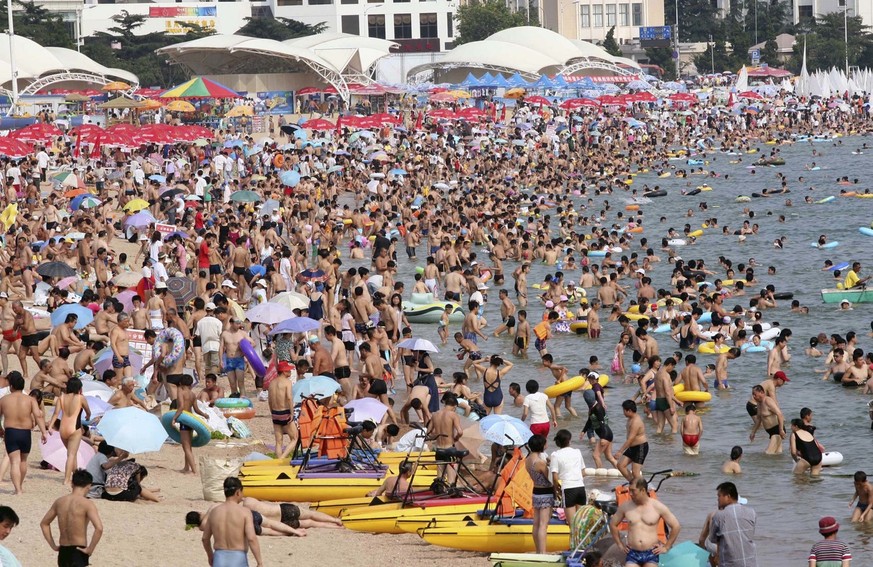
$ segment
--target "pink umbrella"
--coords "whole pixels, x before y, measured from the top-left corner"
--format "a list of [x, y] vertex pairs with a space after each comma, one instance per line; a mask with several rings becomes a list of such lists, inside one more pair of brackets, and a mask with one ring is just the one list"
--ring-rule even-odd
[[137, 294], [136, 290], [130, 289], [126, 290], [116, 294], [115, 298], [124, 306], [126, 312], [131, 313], [133, 310], [132, 298]]
[[[66, 468], [67, 450], [62, 441], [59, 433], [53, 432], [47, 439], [45, 444], [40, 445], [42, 458], [56, 469], [62, 471]], [[77, 454], [77, 466], [80, 468], [85, 468], [95, 452], [91, 445], [86, 442], [81, 442]]]
[[72, 276], [61, 279], [57, 284], [58, 289], [66, 289], [75, 282], [79, 280], [78, 276]]

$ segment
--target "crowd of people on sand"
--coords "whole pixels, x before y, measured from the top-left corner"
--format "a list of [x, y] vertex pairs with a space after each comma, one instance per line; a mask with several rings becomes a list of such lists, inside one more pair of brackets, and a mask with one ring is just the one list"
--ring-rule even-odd
[[[870, 133], [869, 109], [860, 98], [845, 97], [848, 112], [824, 100], [802, 101], [784, 93], [757, 114], [722, 112], [710, 102], [678, 107], [644, 104], [573, 113], [521, 104], [473, 123], [429, 119], [437, 104], [425, 103], [367, 133], [346, 130], [258, 141], [231, 130], [216, 131], [213, 144], [145, 145], [131, 152], [109, 147], [78, 148], [74, 137], [47, 139], [27, 159], [1, 161], [4, 205], [18, 207], [7, 217], [0, 258], [0, 318], [2, 374], [0, 407], [6, 451], [0, 478], [10, 475], [15, 494], [23, 493], [34, 427], [42, 438], [58, 433], [69, 454], [62, 480], [71, 492], [56, 500], [40, 525], [60, 565], [87, 565], [104, 532], [94, 499], [161, 502], [160, 490], [144, 486], [147, 468], [82, 424], [92, 416], [82, 385], [96, 379], [113, 389], [110, 407], [151, 409], [149, 403], [171, 401], [177, 417], [223, 397], [252, 397], [268, 406], [278, 455], [289, 455], [296, 438], [292, 385], [299, 375], [333, 377], [342, 388], [332, 404], [372, 396], [390, 408], [383, 423], [367, 425], [367, 442], [375, 448], [392, 446], [409, 422], [422, 422], [447, 447], [460, 437], [458, 413], [486, 415], [519, 406], [532, 432], [525, 465], [534, 483], [535, 539], [542, 550], [556, 494], [569, 514], [586, 502], [582, 456], [569, 429], [556, 430], [551, 457], [545, 451], [563, 410], [576, 417], [570, 394], [551, 400], [536, 381], [517, 378], [512, 365], [536, 356], [559, 384], [579, 373], [592, 385], [582, 396], [589, 412], [579, 437], [590, 442], [596, 467], [608, 461], [629, 481], [631, 498], [612, 519], [631, 521], [628, 541], [615, 540], [630, 565], [653, 565], [681, 533], [678, 520], [663, 503], [650, 497], [641, 473], [649, 451], [648, 435], [680, 433], [685, 452], [697, 454], [705, 422], [694, 403], [683, 406], [673, 395], [674, 383], [693, 391], [730, 387], [729, 366], [749, 345], [761, 346], [762, 312], [784, 306], [769, 286], [754, 295], [756, 263], [723, 256], [716, 262], [681, 258], [671, 245], [631, 229], [651, 224], [640, 210], [615, 211], [617, 202], [661, 189], [643, 177], [632, 188], [626, 181], [639, 171], [714, 179], [730, 172], [668, 161], [678, 147], [705, 155], [753, 152], [775, 158], [794, 134], [829, 136]], [[211, 565], [245, 565], [249, 548], [261, 565], [256, 535], [304, 536], [306, 528], [341, 526], [341, 522], [292, 503], [273, 504], [242, 497], [240, 480], [226, 479], [226, 503], [186, 516], [186, 524], [201, 529]], [[798, 474], [819, 474], [823, 449], [816, 439], [811, 410], [804, 408], [788, 432], [776, 391], [788, 383], [791, 331], [786, 328], [773, 338], [760, 384], [750, 391], [751, 440], [762, 430], [768, 435], [767, 453], [780, 453], [787, 436]], [[735, 483], [718, 485], [718, 507], [699, 539], [725, 566], [755, 565], [755, 511], [739, 499]], [[458, 349], [458, 366], [445, 381], [427, 352], [396, 347], [420, 328], [404, 315], [403, 300], [424, 293], [463, 307], [466, 315], [457, 330], [448, 307], [437, 326], [440, 340]], [[871, 365], [850, 335], [815, 338], [805, 354], [827, 358], [826, 375], [873, 389]], [[608, 369], [598, 359], [561, 360], [548, 350], [554, 333], [572, 320], [586, 322], [590, 347], [616, 340]], [[320, 323], [313, 332], [270, 334], [271, 325], [248, 322], [244, 310], [291, 297], [304, 299], [292, 312]], [[626, 418], [626, 434], [619, 446], [610, 425], [601, 374], [640, 385], [636, 399], [608, 402]], [[835, 539], [839, 522], [825, 516], [809, 564], [850, 560], [849, 547]], [[146, 367], [153, 374], [143, 393], [131, 366], [130, 329], [140, 330], [154, 351]], [[853, 522], [872, 519], [873, 492], [863, 472], [856, 473]], [[277, 372], [268, 386], [255, 376], [239, 342], [244, 338], [259, 346], [257, 355]], [[90, 309], [94, 320], [82, 328], [75, 313], [53, 326], [37, 314], [74, 304]], [[198, 473], [189, 431], [182, 427], [183, 473]], [[191, 300], [181, 302], [166, 284], [172, 278], [191, 278]], [[691, 350], [710, 340], [717, 355], [715, 364], [701, 367]], [[20, 521], [11, 508], [0, 507], [0, 540]], [[97, 451], [84, 471], [75, 465], [79, 444], [90, 443]], [[45, 263], [63, 263], [78, 275], [66, 279], [39, 271]], [[527, 281], [534, 261], [555, 268], [546, 282]], [[108, 346], [113, 367], [95, 377], [95, 354]], [[93, 207], [70, 206], [80, 185], [94, 193]], [[739, 237], [754, 239], [758, 221], [750, 207]], [[857, 261], [844, 279], [846, 289], [865, 284]], [[735, 447], [722, 471], [739, 474], [742, 448]], [[399, 267], [401, 255], [424, 266], [415, 276]], [[721, 274], [734, 285], [700, 288], [699, 283]], [[672, 528], [667, 542], [657, 540], [657, 516]], [[491, 341], [513, 354], [489, 356], [483, 347]], [[671, 274], [655, 283], [652, 272], [669, 261]], [[182, 354], [171, 352], [170, 334], [184, 343]], [[671, 329], [660, 341], [653, 331], [662, 323]], [[132, 285], [136, 292], [126, 304], [118, 296]], [[238, 202], [238, 191], [253, 191], [257, 198]], [[50, 526], [56, 518], [62, 531], [56, 544]], [[629, 127], [628, 117], [645, 121], [645, 128]], [[729, 297], [749, 304], [728, 310]], [[76, 182], [57, 182], [61, 168]], [[498, 288], [497, 300], [488, 301], [489, 286]], [[795, 184], [783, 175], [783, 190]]]

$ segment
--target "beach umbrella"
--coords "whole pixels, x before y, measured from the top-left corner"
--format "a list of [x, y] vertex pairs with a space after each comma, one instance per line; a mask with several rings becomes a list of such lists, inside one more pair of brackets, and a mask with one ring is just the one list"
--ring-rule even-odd
[[141, 281], [142, 277], [140, 273], [129, 271], [131, 272], [123, 272], [113, 277], [111, 281], [119, 287], [129, 287], [137, 285]]
[[323, 376], [315, 376], [298, 381], [293, 386], [293, 404], [301, 403], [304, 398], [312, 398], [319, 399], [332, 396], [334, 393], [338, 392], [341, 388], [340, 384], [334, 379]]
[[300, 125], [294, 124], [281, 125], [280, 130], [281, 132], [289, 136], [302, 129]]
[[63, 136], [63, 132], [56, 126], [52, 124], [40, 123], [36, 123], [10, 133], [10, 137], [23, 142], [46, 142], [58, 137]]
[[114, 406], [110, 405], [107, 401], [95, 396], [84, 396], [87, 402], [90, 410], [90, 419], [87, 423], [93, 423], [96, 418], [103, 416], [106, 412], [111, 410]]
[[[468, 459], [477, 461], [481, 458], [480, 449], [485, 440], [478, 422], [468, 417], [461, 417], [461, 424], [462, 436], [455, 444], [456, 448], [469, 451]], [[477, 414], [471, 412], [470, 416], [474, 416], [478, 417]]]
[[483, 434], [484, 440], [493, 442], [502, 445], [513, 445], [520, 446], [525, 444], [533, 434], [527, 424], [517, 418], [503, 414], [491, 414], [479, 421], [479, 425]]
[[52, 278], [56, 279], [69, 277], [77, 275], [77, 271], [66, 263], [57, 261], [50, 261], [37, 266], [36, 270], [39, 275], [43, 277]]
[[64, 170], [51, 175], [51, 183], [65, 187], [84, 188], [84, 182], [76, 175], [72, 171]]
[[746, 98], [752, 100], [756, 100], [761, 101], [765, 98], [760, 94], [756, 92], [752, 91], [745, 91], [738, 94], [739, 97]]
[[[67, 454], [67, 450], [61, 439], [60, 433], [53, 432], [48, 436], [45, 444], [39, 444], [40, 448], [42, 459], [59, 471], [64, 471], [66, 466]], [[85, 468], [96, 452], [89, 443], [80, 443], [77, 453], [77, 468]]]
[[82, 329], [94, 320], [93, 312], [88, 308], [79, 304], [66, 304], [55, 310], [51, 315], [52, 326], [57, 327], [64, 324], [66, 317], [70, 314], [76, 314], [78, 318], [75, 329]]
[[117, 301], [121, 303], [124, 308], [125, 312], [129, 313], [133, 311], [133, 307], [132, 298], [137, 294], [136, 290], [127, 289], [123, 291], [118, 293], [114, 297]]
[[306, 296], [297, 292], [291, 291], [286, 291], [275, 295], [269, 302], [272, 303], [277, 303], [286, 307], [292, 310], [295, 309], [299, 309], [308, 308], [310, 299]]
[[185, 232], [184, 231], [176, 230], [166, 235], [165, 239], [169, 239], [169, 238], [178, 236], [179, 237], [183, 239], [188, 239], [189, 235]]
[[192, 279], [187, 277], [178, 276], [176, 277], [170, 277], [166, 282], [167, 290], [174, 298], [179, 306], [184, 306], [196, 297], [196, 284]]
[[108, 401], [116, 391], [103, 382], [89, 379], [86, 379], [82, 381], [82, 393], [87, 396], [96, 397], [104, 401]]
[[345, 166], [337, 165], [333, 165], [335, 166], [331, 166], [328, 170], [328, 173], [335, 173], [343, 171], [344, 167]]
[[73, 283], [81, 279], [77, 276], [70, 276], [60, 280], [55, 286], [59, 289], [66, 289]]
[[200, 77], [196, 77], [178, 86], [172, 88], [162, 93], [159, 98], [210, 98], [214, 99], [231, 98], [239, 98], [239, 93], [213, 80]]
[[352, 414], [349, 416], [348, 420], [354, 422], [362, 422], [369, 419], [379, 424], [388, 410], [387, 406], [378, 400], [373, 398], [361, 398], [347, 403], [343, 408], [353, 410]]
[[410, 338], [402, 341], [397, 344], [397, 348], [404, 348], [416, 351], [425, 351], [434, 353], [438, 353], [439, 351], [432, 342], [421, 338]]
[[317, 269], [306, 269], [298, 274], [297, 280], [302, 282], [315, 281], [322, 281], [326, 279], [326, 275], [324, 271]]
[[504, 98], [516, 99], [520, 99], [524, 97], [525, 93], [525, 89], [520, 87], [517, 87], [506, 90], [504, 94]]
[[149, 204], [145, 199], [137, 198], [130, 201], [124, 205], [123, 210], [129, 212], [136, 212], [145, 209], [149, 208]]
[[274, 325], [296, 317], [293, 311], [282, 305], [268, 302], [261, 303], [245, 312], [246, 319], [253, 323], [261, 323], [270, 325]]
[[281, 322], [268, 334], [271, 336], [284, 333], [302, 333], [315, 330], [321, 327], [320, 322], [308, 317], [294, 317]]
[[225, 114], [225, 117], [230, 118], [235, 117], [250, 116], [254, 116], [254, 108], [250, 106], [244, 105], [240, 105], [232, 108], [229, 112]]
[[89, 193], [82, 193], [71, 200], [70, 205], [70, 209], [74, 211], [78, 210], [82, 208], [86, 209], [95, 207], [100, 205], [102, 202], [91, 194]]
[[277, 200], [269, 199], [259, 206], [259, 215], [270, 215], [276, 210], [282, 206]]
[[336, 124], [328, 120], [322, 119], [311, 119], [302, 124], [303, 128], [304, 128], [316, 131], [328, 131], [336, 129]]
[[155, 174], [149, 176], [148, 180], [156, 181], [160, 183], [165, 183], [166, 181], [166, 177], [161, 175]]
[[396, 176], [404, 176], [409, 174], [406, 171], [406, 170], [399, 168], [394, 168], [389, 171], [389, 175]]
[[129, 227], [140, 228], [148, 226], [156, 221], [155, 217], [147, 210], [143, 210], [124, 219], [123, 223], [125, 227]]
[[523, 99], [525, 103], [533, 105], [544, 106], [549, 106], [553, 103], [543, 96], [535, 95], [536, 96], [526, 97]]
[[137, 407], [126, 407], [107, 412], [96, 426], [98, 431], [110, 445], [134, 454], [159, 451], [167, 438], [167, 433], [158, 417]]
[[25, 157], [33, 153], [33, 150], [21, 141], [10, 137], [0, 138], [0, 154], [15, 159]]
[[128, 83], [121, 81], [113, 81], [104, 85], [101, 90], [105, 92], [120, 91], [127, 91], [132, 87]]
[[279, 173], [279, 178], [281, 183], [289, 187], [295, 187], [299, 184], [301, 177], [298, 171], [291, 170], [287, 170]]
[[230, 197], [230, 200], [234, 202], [258, 202], [262, 199], [256, 192], [248, 190], [242, 190], [234, 192]]

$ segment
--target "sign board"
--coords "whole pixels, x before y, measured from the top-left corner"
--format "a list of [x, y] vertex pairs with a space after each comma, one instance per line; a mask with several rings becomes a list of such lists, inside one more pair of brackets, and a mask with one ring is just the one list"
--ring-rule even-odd
[[173, 224], [155, 223], [155, 230], [163, 235], [166, 235], [175, 232], [177, 229], [177, 225]]
[[421, 53], [440, 52], [441, 48], [441, 40], [438, 38], [417, 38], [413, 39], [399, 39], [391, 40], [395, 43], [399, 44], [399, 48], [391, 52], [408, 53]]
[[215, 31], [216, 27], [217, 10], [216, 6], [185, 7], [181, 6], [173, 6], [167, 7], [149, 6], [149, 18], [161, 18], [165, 19], [165, 33], [172, 35], [182, 35], [187, 33], [188, 29], [183, 24], [197, 25], [207, 31]]
[[648, 27], [639, 27], [640, 46], [644, 48], [661, 48], [670, 47], [673, 39], [672, 26], [652, 26]]
[[761, 62], [760, 61], [761, 54], [759, 49], [755, 49], [750, 52], [751, 60], [752, 65], [757, 65]]

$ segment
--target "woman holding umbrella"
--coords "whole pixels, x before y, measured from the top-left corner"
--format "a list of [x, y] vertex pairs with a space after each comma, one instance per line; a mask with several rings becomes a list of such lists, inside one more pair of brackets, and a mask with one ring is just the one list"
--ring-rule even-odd
[[54, 429], [55, 425], [60, 422], [59, 432], [63, 443], [67, 450], [67, 459], [64, 474], [64, 485], [70, 486], [73, 472], [77, 467], [77, 456], [80, 443], [84, 432], [81, 422], [81, 413], [84, 409], [86, 420], [90, 419], [91, 413], [87, 400], [82, 394], [82, 381], [74, 376], [68, 380], [65, 393], [61, 395], [60, 399], [55, 406], [55, 411], [48, 428], [50, 430]]

